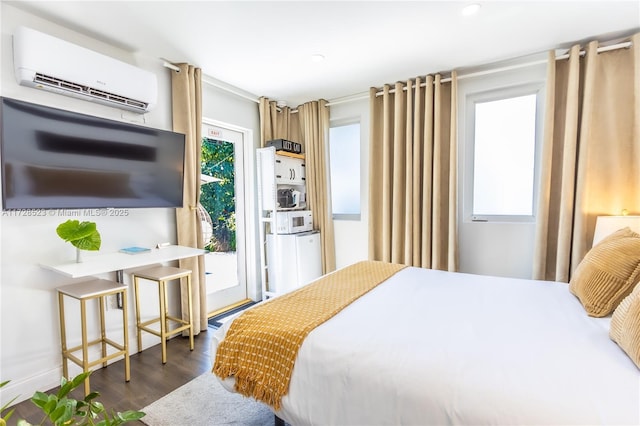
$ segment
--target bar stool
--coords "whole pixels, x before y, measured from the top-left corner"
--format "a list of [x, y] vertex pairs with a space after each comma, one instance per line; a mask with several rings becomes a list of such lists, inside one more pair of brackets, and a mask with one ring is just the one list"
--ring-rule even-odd
[[[141, 332], [145, 331], [160, 337], [161, 341], [162, 355], [162, 363], [166, 364], [166, 342], [169, 337], [188, 329], [189, 330], [190, 350], [194, 350], [192, 299], [191, 278], [192, 271], [188, 269], [184, 269], [168, 266], [159, 266], [133, 272], [132, 276], [134, 284], [135, 301], [136, 309], [136, 320], [138, 352], [142, 352], [142, 341]], [[172, 281], [181, 279], [186, 276], [188, 299], [188, 319], [186, 320], [168, 315], [167, 298], [167, 290], [166, 283]], [[159, 317], [143, 322], [140, 321], [139, 279], [144, 279], [158, 283], [159, 307]], [[169, 331], [169, 321], [174, 321], [180, 325], [176, 328]], [[157, 322], [160, 322], [160, 331], [153, 329], [148, 326]]]
[[[83, 372], [88, 372], [90, 368], [102, 362], [103, 367], [107, 367], [107, 360], [124, 355], [125, 373], [125, 382], [130, 381], [130, 370], [128, 340], [127, 309], [127, 285], [103, 279], [94, 280], [57, 287], [63, 364], [63, 376], [68, 379], [68, 359], [83, 368]], [[116, 295], [122, 295], [123, 345], [118, 343], [106, 337], [105, 322], [105, 296]], [[80, 302], [81, 326], [81, 345], [70, 348], [67, 348], [65, 313], [65, 296], [73, 298]], [[100, 337], [92, 341], [88, 341], [87, 332], [86, 301], [97, 298], [99, 305], [100, 329]], [[93, 361], [89, 361], [88, 348], [101, 343], [101, 357]], [[89, 376], [84, 383], [85, 396], [90, 393]], [[111, 354], [107, 353], [107, 345], [117, 350]], [[81, 359], [72, 353], [81, 350]]]

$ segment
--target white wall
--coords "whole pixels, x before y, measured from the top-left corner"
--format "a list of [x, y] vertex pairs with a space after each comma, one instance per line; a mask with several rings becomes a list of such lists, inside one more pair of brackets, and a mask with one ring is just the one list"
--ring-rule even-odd
[[[70, 218], [95, 221], [102, 236], [101, 252], [113, 252], [124, 246], [152, 246], [159, 242], [175, 242], [175, 209], [129, 209], [124, 217], [94, 216], [86, 215], [81, 211], [47, 211], [46, 216], [23, 216], [2, 212], [0, 218], [0, 381], [12, 381], [0, 391], [0, 406], [18, 394], [21, 400], [30, 398], [35, 390], [46, 390], [58, 385], [62, 374], [57, 302], [55, 288], [74, 281], [40, 267], [39, 263], [62, 263], [75, 260], [75, 248], [61, 240], [55, 232], [56, 226]], [[168, 130], [172, 129], [171, 108], [170, 73], [158, 58], [132, 54], [17, 9], [3, 2], [1, 6], [0, 75], [0, 95], [116, 120], [131, 121], [137, 124]], [[24, 25], [91, 49], [156, 73], [159, 85], [158, 105], [152, 112], [141, 115], [85, 101], [19, 86], [14, 79], [12, 52], [12, 34], [17, 25]], [[206, 116], [252, 129], [254, 135], [259, 135], [257, 105], [250, 102], [240, 101], [204, 89], [203, 102]], [[121, 311], [113, 307], [107, 311], [107, 331], [112, 340], [121, 340]], [[79, 344], [79, 314], [76, 309], [69, 309], [67, 329], [70, 346]], [[135, 354], [136, 338], [132, 294], [129, 294], [129, 334], [131, 351]], [[159, 339], [145, 333], [144, 348], [159, 343]], [[156, 303], [152, 298], [143, 308], [144, 313]], [[100, 275], [101, 278], [115, 279], [115, 273]], [[80, 371], [70, 362], [70, 375]], [[178, 305], [174, 303], [169, 311], [175, 311]], [[125, 274], [125, 283], [130, 281]]]

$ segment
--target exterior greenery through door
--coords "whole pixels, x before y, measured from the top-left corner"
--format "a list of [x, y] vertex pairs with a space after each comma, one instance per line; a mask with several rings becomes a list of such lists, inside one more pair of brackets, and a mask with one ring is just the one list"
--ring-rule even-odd
[[201, 188], [201, 198], [200, 203], [209, 214], [212, 221], [213, 234], [209, 243], [204, 245], [208, 250], [218, 252], [236, 252], [236, 246], [235, 184], [234, 165], [234, 143], [204, 138], [202, 142], [201, 173], [220, 180], [203, 184]]

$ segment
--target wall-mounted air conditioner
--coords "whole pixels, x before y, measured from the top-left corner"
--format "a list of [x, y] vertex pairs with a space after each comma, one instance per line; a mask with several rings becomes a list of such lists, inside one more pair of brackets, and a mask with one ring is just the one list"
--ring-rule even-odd
[[155, 74], [118, 60], [26, 27], [18, 27], [13, 36], [13, 49], [15, 76], [18, 84], [92, 101], [127, 110], [143, 113], [152, 109], [157, 103], [157, 79]]

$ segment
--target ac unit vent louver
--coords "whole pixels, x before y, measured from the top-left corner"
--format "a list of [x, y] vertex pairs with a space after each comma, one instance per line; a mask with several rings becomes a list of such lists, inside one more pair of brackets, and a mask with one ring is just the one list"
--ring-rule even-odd
[[142, 112], [146, 111], [148, 107], [148, 103], [141, 102], [136, 100], [114, 94], [87, 86], [83, 86], [72, 82], [39, 73], [35, 74], [34, 82], [56, 88], [72, 91], [87, 96], [102, 100], [106, 100], [123, 106], [129, 109], [132, 108], [138, 109]]
[[26, 27], [17, 27], [13, 35], [14, 71], [18, 84], [78, 98], [140, 113], [150, 111], [157, 104], [158, 86], [156, 74], [127, 63]]

